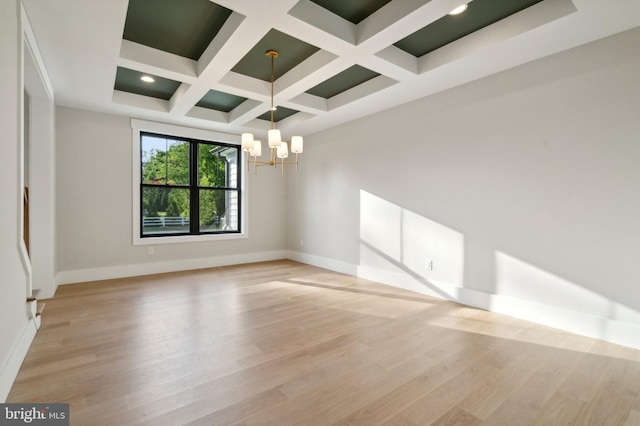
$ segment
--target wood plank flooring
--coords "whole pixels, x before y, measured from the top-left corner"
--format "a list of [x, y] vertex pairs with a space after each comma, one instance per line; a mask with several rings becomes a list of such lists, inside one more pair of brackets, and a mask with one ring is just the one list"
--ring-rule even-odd
[[41, 326], [6, 402], [69, 402], [72, 425], [577, 425], [640, 425], [640, 351], [543, 327], [531, 323], [435, 299], [287, 260], [64, 286], [48, 302]]

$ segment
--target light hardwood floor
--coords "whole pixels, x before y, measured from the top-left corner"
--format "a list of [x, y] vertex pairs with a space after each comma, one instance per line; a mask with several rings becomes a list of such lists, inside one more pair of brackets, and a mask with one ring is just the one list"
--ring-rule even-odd
[[640, 351], [579, 336], [290, 261], [281, 261], [63, 286], [47, 304], [42, 323], [7, 402], [70, 402], [71, 425], [294, 425], [298, 424], [417, 425], [640, 425]]

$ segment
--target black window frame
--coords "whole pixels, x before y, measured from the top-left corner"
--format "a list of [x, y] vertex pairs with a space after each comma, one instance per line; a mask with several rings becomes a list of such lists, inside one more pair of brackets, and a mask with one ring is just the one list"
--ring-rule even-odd
[[[139, 239], [154, 238], [165, 238], [213, 235], [243, 234], [242, 223], [243, 206], [242, 181], [243, 177], [242, 168], [242, 153], [240, 147], [236, 144], [173, 135], [149, 131], [139, 130], [139, 148], [140, 160], [138, 165], [140, 182], [139, 199]], [[167, 184], [154, 184], [144, 183], [143, 174], [143, 139], [146, 136], [162, 138], [189, 143], [189, 185]], [[144, 233], [144, 188], [179, 188], [188, 189], [190, 197], [189, 204], [189, 233], [184, 231], [172, 233], [165, 232], [159, 233]], [[214, 147], [232, 148], [236, 150], [236, 187], [222, 186], [200, 186], [198, 171], [199, 146], [204, 144]], [[237, 230], [200, 230], [200, 190], [212, 190], [235, 191], [237, 195]]]

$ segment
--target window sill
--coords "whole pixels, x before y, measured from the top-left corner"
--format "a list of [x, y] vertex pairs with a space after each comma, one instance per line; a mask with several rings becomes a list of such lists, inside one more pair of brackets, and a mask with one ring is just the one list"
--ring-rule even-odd
[[167, 244], [182, 243], [189, 243], [211, 241], [218, 241], [231, 240], [244, 239], [248, 238], [246, 233], [236, 233], [232, 234], [221, 234], [199, 235], [170, 236], [158, 237], [147, 237], [143, 238], [139, 237], [135, 237], [133, 241], [134, 246]]

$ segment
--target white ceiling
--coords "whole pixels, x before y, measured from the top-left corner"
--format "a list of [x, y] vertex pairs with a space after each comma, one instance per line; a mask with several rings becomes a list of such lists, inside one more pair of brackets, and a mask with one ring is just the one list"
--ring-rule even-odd
[[[218, 0], [214, 2], [235, 11], [200, 59], [195, 61], [122, 40], [128, 0], [23, 0], [54, 90], [56, 104], [66, 106], [233, 133], [243, 132], [266, 133], [266, 122], [254, 118], [269, 108], [269, 84], [229, 71], [272, 27], [321, 49], [275, 82], [275, 103], [301, 112], [277, 123], [286, 138], [294, 134], [306, 135], [493, 74], [518, 65], [599, 39], [640, 25], [640, 0], [547, 0], [417, 59], [393, 46], [395, 42], [438, 19], [459, 4], [461, 0], [394, 0], [357, 25], [337, 17], [307, 0]], [[117, 65], [184, 82], [169, 102], [113, 90]], [[327, 100], [303, 92], [356, 63], [382, 75]], [[210, 88], [250, 99], [228, 114], [194, 106]]]

